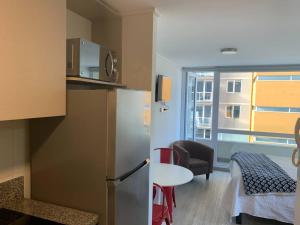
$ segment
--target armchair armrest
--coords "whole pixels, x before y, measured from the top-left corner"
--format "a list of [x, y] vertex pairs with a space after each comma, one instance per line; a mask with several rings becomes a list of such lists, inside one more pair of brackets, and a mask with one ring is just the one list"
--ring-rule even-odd
[[[177, 152], [179, 154], [174, 154], [174, 156], [175, 162], [178, 161], [178, 165], [182, 166], [186, 168], [189, 168], [189, 165], [190, 153], [182, 147], [178, 145], [174, 144], [173, 147], [173, 151]], [[179, 155], [179, 160], [175, 158], [178, 157]]]

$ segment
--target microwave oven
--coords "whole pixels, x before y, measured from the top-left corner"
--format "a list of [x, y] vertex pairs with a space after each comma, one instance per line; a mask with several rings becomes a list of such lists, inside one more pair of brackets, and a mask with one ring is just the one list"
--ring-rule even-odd
[[109, 82], [117, 82], [118, 80], [117, 60], [114, 56], [113, 52], [109, 49], [103, 46], [90, 41], [86, 40], [82, 38], [77, 38], [73, 39], [67, 39], [67, 55], [66, 53], [67, 61], [66, 72], [67, 76], [77, 77], [98, 80]]

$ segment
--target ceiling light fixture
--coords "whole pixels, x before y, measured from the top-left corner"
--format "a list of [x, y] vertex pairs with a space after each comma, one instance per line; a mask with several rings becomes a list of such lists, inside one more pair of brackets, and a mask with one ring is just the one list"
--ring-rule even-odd
[[221, 53], [225, 55], [230, 55], [237, 54], [238, 50], [237, 48], [223, 48], [222, 50], [221, 48]]

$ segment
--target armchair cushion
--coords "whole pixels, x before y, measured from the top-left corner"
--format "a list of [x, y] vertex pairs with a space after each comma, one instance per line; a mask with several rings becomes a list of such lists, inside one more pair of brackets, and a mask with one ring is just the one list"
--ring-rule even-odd
[[189, 163], [190, 168], [195, 168], [206, 167], [208, 169], [209, 167], [209, 163], [206, 161], [195, 158], [190, 158]]

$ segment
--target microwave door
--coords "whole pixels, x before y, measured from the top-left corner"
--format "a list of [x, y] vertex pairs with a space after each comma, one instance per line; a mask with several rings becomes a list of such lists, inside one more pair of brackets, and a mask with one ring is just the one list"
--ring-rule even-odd
[[67, 49], [66, 50], [66, 70], [67, 76], [72, 76], [91, 79], [99, 80], [99, 67], [100, 49], [100, 45], [81, 38], [77, 38], [73, 39], [68, 39], [66, 45]]
[[110, 81], [110, 78], [108, 72], [109, 72], [107, 66], [108, 66], [109, 54], [109, 50], [106, 48], [102, 46], [101, 45], [100, 60], [100, 80], [106, 81]]
[[116, 72], [114, 60], [112, 53], [110, 50], [104, 47], [101, 47], [100, 66], [100, 80], [108, 81], [112, 82], [116, 82]]
[[94, 79], [99, 79], [99, 65], [100, 51], [100, 47], [99, 45], [85, 40], [81, 40], [80, 43], [80, 76], [85, 78]]
[[107, 77], [111, 77], [112, 75], [113, 69], [112, 56], [110, 52], [108, 51], [106, 56], [105, 59], [105, 73]]

